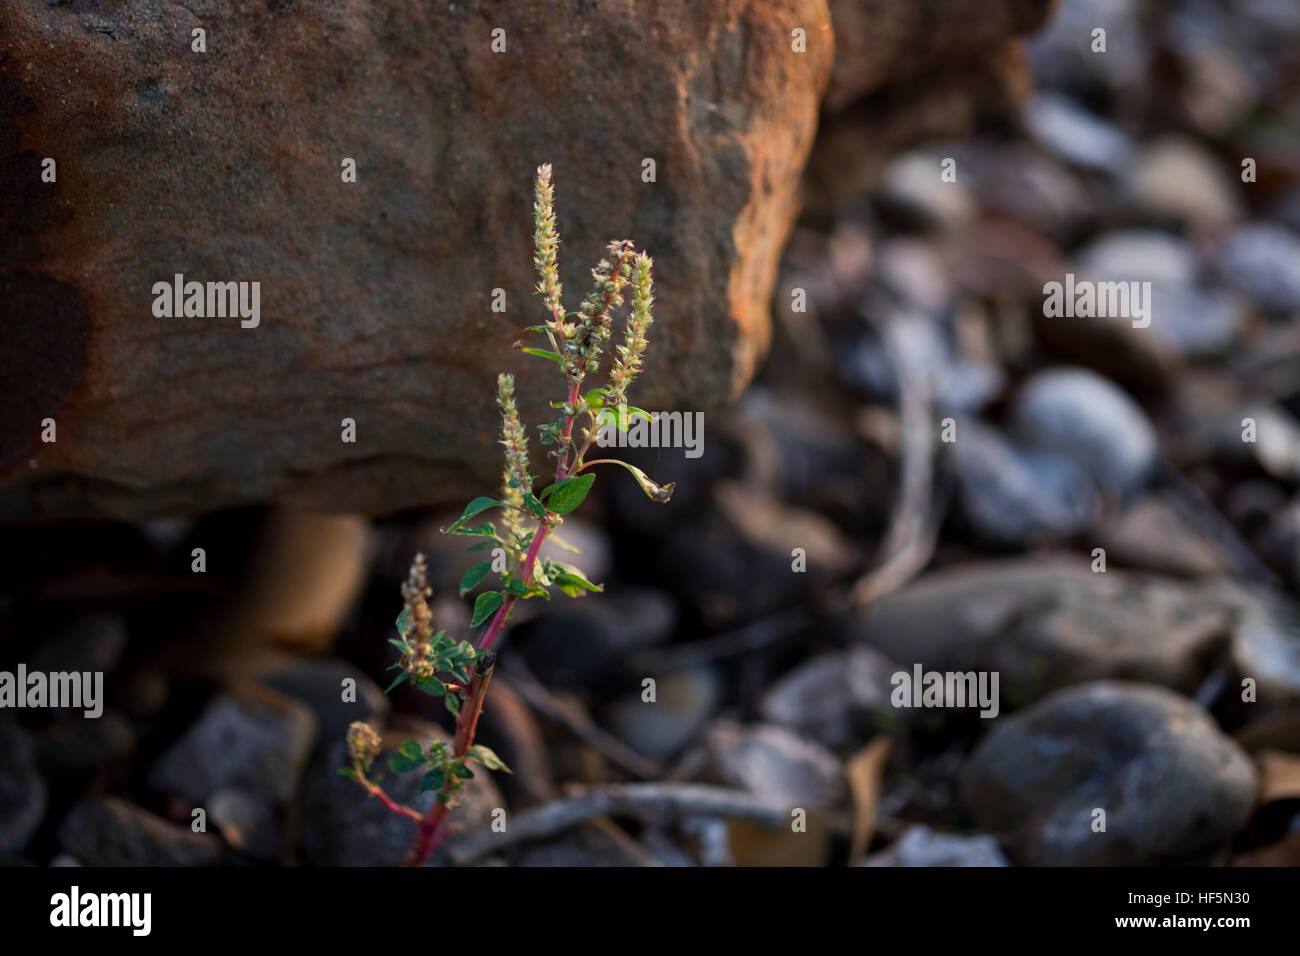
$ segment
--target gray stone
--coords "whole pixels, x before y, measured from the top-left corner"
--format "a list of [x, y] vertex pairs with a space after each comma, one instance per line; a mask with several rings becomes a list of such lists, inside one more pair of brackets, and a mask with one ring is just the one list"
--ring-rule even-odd
[[17, 855], [25, 848], [43, 819], [47, 805], [47, 787], [35, 763], [35, 744], [30, 735], [9, 717], [0, 717], [0, 783], [0, 855]]
[[1145, 229], [1131, 229], [1103, 233], [1079, 250], [1075, 257], [1078, 271], [1088, 278], [1107, 281], [1148, 281], [1162, 286], [1181, 287], [1191, 284], [1196, 279], [1197, 267], [1195, 254], [1186, 240], [1165, 232]]
[[806, 810], [830, 810], [842, 806], [848, 798], [848, 788], [840, 763], [830, 751], [785, 728], [766, 724], [740, 725], [727, 720], [714, 725], [707, 738], [706, 746], [711, 759], [705, 774], [712, 782], [740, 788], [771, 801]]
[[1120, 494], [1136, 491], [1146, 483], [1156, 466], [1159, 450], [1155, 431], [1143, 410], [1124, 391], [1096, 373], [1081, 368], [1055, 368], [1037, 372], [1021, 388], [1012, 401], [1011, 416], [1015, 432], [1027, 445], [1066, 457], [1088, 472], [1101, 487]]
[[133, 752], [136, 746], [135, 728], [121, 713], [107, 707], [98, 718], [87, 718], [80, 714], [68, 717], [44, 730], [41, 735], [38, 759], [41, 765], [52, 771], [75, 771], [89, 769], [124, 758]]
[[1223, 281], [1249, 295], [1262, 309], [1289, 314], [1300, 309], [1300, 237], [1285, 227], [1269, 222], [1247, 224], [1229, 234], [1217, 251], [1216, 267]]
[[887, 163], [882, 173], [879, 194], [880, 200], [896, 212], [928, 228], [957, 229], [970, 224], [978, 207], [960, 176], [956, 181], [944, 181], [941, 177], [943, 156], [921, 152], [908, 152], [895, 157]]
[[1124, 186], [1130, 199], [1139, 207], [1155, 217], [1177, 221], [1193, 227], [1209, 229], [1220, 228], [1240, 219], [1243, 213], [1241, 201], [1223, 163], [1193, 140], [1183, 137], [1164, 137], [1146, 147], [1127, 173]]
[[[1016, 862], [1025, 865], [1129, 865], [1174, 864], [1200, 861], [1240, 830], [1254, 809], [1256, 774], [1251, 760], [1197, 705], [1169, 691], [1132, 683], [1097, 682], [1060, 691], [1026, 711], [1000, 719], [973, 754], [963, 772], [961, 790], [980, 828], [1000, 836]], [[1096, 809], [1105, 810], [1105, 832], [1093, 832]]]
[[940, 832], [920, 824], [909, 827], [891, 846], [867, 858], [860, 865], [871, 867], [1005, 867], [1010, 865], [993, 837], [986, 835], [962, 835]]
[[860, 646], [814, 656], [780, 676], [759, 701], [758, 710], [765, 721], [791, 729], [833, 749], [847, 748], [863, 741], [877, 729], [877, 715], [892, 712], [890, 701], [890, 677], [898, 668], [889, 659], [867, 647]]
[[209, 822], [215, 826], [229, 845], [240, 854], [262, 861], [271, 861], [280, 855], [281, 833], [275, 809], [263, 798], [238, 788], [226, 788], [209, 795], [206, 806]]
[[716, 672], [708, 665], [672, 671], [656, 677], [656, 700], [648, 703], [642, 699], [640, 688], [622, 697], [610, 707], [605, 720], [609, 730], [638, 752], [655, 759], [671, 756], [692, 740], [699, 732], [719, 704], [722, 688]]
[[220, 841], [210, 833], [196, 833], [188, 827], [172, 823], [113, 795], [82, 801], [74, 806], [59, 826], [58, 836], [61, 845], [68, 853], [88, 866], [214, 866], [221, 861], [222, 851]]
[[244, 684], [211, 700], [198, 719], [161, 757], [149, 775], [150, 785], [162, 792], [179, 796], [199, 807], [216, 790], [238, 786], [268, 801], [286, 802], [293, 796], [316, 736], [316, 720], [308, 706], [266, 687]]
[[[330, 658], [302, 659], [264, 679], [267, 686], [306, 704], [314, 713], [317, 724], [317, 746], [343, 737], [349, 725], [354, 721], [385, 720], [390, 709], [390, 701], [379, 686], [362, 672], [346, 662]], [[345, 679], [355, 681], [355, 700], [343, 700]]]
[[119, 664], [127, 642], [127, 632], [121, 617], [110, 614], [95, 614], [78, 619], [65, 628], [44, 638], [33, 650], [28, 663], [28, 671], [57, 672], [73, 671], [111, 674]]
[[533, 675], [550, 687], [597, 689], [608, 684], [619, 671], [629, 654], [662, 644], [669, 640], [676, 625], [676, 609], [670, 596], [663, 592], [646, 588], [621, 588], [604, 594], [590, 594], [578, 600], [556, 599], [527, 623], [521, 623], [512, 631], [511, 644], [518, 647]]
[[951, 460], [956, 476], [962, 511], [982, 540], [1004, 544], [1022, 544], [1068, 538], [1088, 528], [1099, 506], [1096, 490], [1087, 472], [1067, 458], [1011, 445], [996, 431], [975, 421], [959, 421]]
[[1004, 628], [971, 650], [966, 663], [972, 670], [998, 672], [1004, 710], [1025, 705], [1062, 686], [1104, 679], [1125, 679], [1160, 685], [1191, 695], [1197, 692], [1219, 651], [1227, 646], [1231, 636], [1231, 617], [1218, 602], [1207, 599], [1199, 587], [1112, 570], [1072, 583], [1047, 602], [1024, 606]]
[[[1054, 15], [1043, 29], [1027, 42], [1028, 55], [1035, 75], [1043, 84], [1088, 93], [1096, 88], [1112, 91], [1125, 90], [1140, 82], [1146, 66], [1149, 47], [1139, 17], [1142, 5], [1132, 0], [1073, 0], [1056, 6]], [[1105, 52], [1094, 52], [1092, 32], [1099, 27], [1105, 29], [1106, 41]]]
[[1046, 92], [1033, 95], [1023, 107], [1023, 120], [1030, 134], [1044, 147], [1067, 162], [1085, 168], [1118, 173], [1129, 161], [1134, 147], [1126, 135], [1113, 125], [1083, 109], [1065, 97]]
[[1294, 603], [1256, 593], [1229, 579], [1220, 579], [1207, 589], [1207, 594], [1234, 614], [1231, 654], [1238, 677], [1252, 679], [1255, 683], [1257, 706], [1266, 711], [1300, 703], [1300, 611]]
[[1070, 587], [1085, 587], [1095, 578], [1086, 562], [1072, 555], [1041, 553], [1032, 556], [968, 562], [925, 574], [901, 590], [882, 597], [867, 608], [848, 611], [838, 619], [837, 630], [846, 641], [866, 643], [895, 661], [923, 663], [926, 669], [948, 670], [972, 648], [1004, 631], [1022, 607], [1049, 605]]

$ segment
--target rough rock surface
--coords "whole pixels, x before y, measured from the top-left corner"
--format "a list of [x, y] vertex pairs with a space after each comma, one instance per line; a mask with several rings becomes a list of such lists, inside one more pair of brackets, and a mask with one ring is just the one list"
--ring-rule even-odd
[[[149, 1], [141, 4], [13, 3], [0, 6], [0, 275], [5, 318], [0, 377], [12, 387], [0, 421], [0, 519], [78, 515], [133, 517], [279, 498], [339, 509], [381, 511], [458, 498], [495, 474], [493, 380], [500, 369], [520, 370], [533, 419], [542, 420], [554, 374], [508, 349], [541, 314], [531, 294], [531, 183], [539, 162], [555, 164], [563, 278], [573, 307], [589, 282], [587, 271], [608, 239], [631, 237], [656, 257], [657, 322], [640, 405], [697, 410], [729, 399], [747, 381], [768, 344], [768, 302], [831, 65], [833, 42], [825, 0], [670, 0], [652, 5], [506, 0], [470, 5], [350, 1], [327, 5]], [[242, 329], [238, 318], [155, 318], [151, 288], [177, 274], [202, 282], [260, 282], [260, 325]], [[791, 50], [794, 25], [807, 30], [807, 52]], [[356, 443], [339, 440], [344, 417], [356, 420]], [[55, 444], [39, 440], [47, 416], [58, 423]], [[343, 159], [356, 159], [357, 183], [342, 182]], [[40, 180], [45, 157], [57, 161], [57, 182]], [[206, 29], [206, 53], [191, 50], [193, 29]], [[656, 183], [641, 180], [646, 157], [656, 160]], [[497, 288], [506, 290], [506, 313], [490, 309]], [[504, 30], [505, 52], [492, 52], [495, 28]]]

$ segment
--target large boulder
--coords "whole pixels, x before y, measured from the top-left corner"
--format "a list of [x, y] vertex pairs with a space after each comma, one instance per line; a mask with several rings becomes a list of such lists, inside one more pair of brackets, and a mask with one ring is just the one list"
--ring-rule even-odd
[[[544, 421], [556, 387], [553, 370], [509, 351], [522, 329], [543, 319], [531, 292], [531, 186], [535, 166], [555, 164], [562, 272], [572, 308], [587, 291], [588, 270], [608, 239], [630, 237], [656, 257], [657, 319], [640, 406], [699, 410], [730, 399], [747, 381], [768, 344], [768, 303], [831, 66], [833, 39], [825, 0], [670, 0], [644, 5], [541, 0], [434, 6], [420, 0], [244, 3], [49, 3], [21, 0], [0, 6], [0, 293], [4, 323], [0, 370], [8, 395], [0, 416], [0, 520], [91, 515], [134, 517], [277, 499], [330, 508], [382, 511], [461, 498], [497, 475], [493, 379], [499, 370], [517, 370], [533, 421]], [[260, 320], [156, 317], [153, 287], [180, 274], [189, 282], [260, 282]], [[343, 418], [355, 419], [356, 442], [341, 441]], [[344, 160], [356, 160], [356, 183], [343, 181]], [[54, 419], [56, 442], [42, 441], [43, 420]], [[43, 181], [44, 159], [55, 159], [56, 182]], [[505, 290], [506, 312], [493, 312], [494, 289]], [[206, 52], [195, 52], [194, 30], [202, 29]]]

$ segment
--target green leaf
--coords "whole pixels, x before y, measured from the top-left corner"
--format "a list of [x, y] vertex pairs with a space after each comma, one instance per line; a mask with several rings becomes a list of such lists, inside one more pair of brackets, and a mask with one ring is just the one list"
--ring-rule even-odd
[[475, 628], [485, 622], [503, 603], [504, 597], [500, 591], [488, 591], [479, 595], [476, 599], [470, 625]]
[[568, 514], [579, 506], [586, 497], [595, 479], [594, 473], [569, 477], [553, 484], [542, 491], [542, 498], [549, 496], [548, 507], [558, 514]]
[[475, 588], [491, 569], [491, 562], [481, 562], [470, 567], [462, 578], [459, 587], [459, 593], [462, 597]]
[[480, 542], [470, 546], [465, 550], [468, 552], [475, 552], [492, 547], [491, 542], [486, 541]]
[[520, 350], [524, 353], [551, 360], [558, 364], [562, 364], [562, 358], [557, 352], [534, 348], [524, 348]]
[[456, 694], [448, 694], [443, 697], [445, 708], [454, 716], [459, 717], [460, 711], [460, 697]]
[[426, 762], [422, 748], [418, 741], [408, 740], [402, 744], [399, 750], [390, 755], [388, 763], [390, 769], [396, 773], [406, 773], [423, 766]]
[[404, 681], [406, 680], [408, 676], [404, 670], [388, 687], [385, 691], [386, 694], [390, 692]]
[[448, 532], [456, 535], [465, 536], [476, 536], [492, 538], [498, 541], [501, 540], [497, 534], [494, 523], [486, 522], [484, 524], [473, 528], [460, 527], [453, 531]]
[[571, 597], [575, 597], [584, 590], [595, 592], [603, 592], [603, 585], [595, 585], [587, 579], [582, 574], [575, 571], [565, 571], [555, 576], [554, 583], [566, 594]]
[[499, 770], [509, 773], [513, 773], [500, 758], [488, 747], [476, 744], [469, 749], [467, 756], [476, 761], [489, 770]]
[[432, 790], [439, 790], [444, 786], [445, 780], [445, 774], [443, 770], [439, 769], [432, 769], [426, 773], [420, 785], [419, 792], [422, 793]]
[[444, 533], [453, 533], [471, 519], [482, 512], [494, 507], [510, 507], [506, 503], [490, 497], [481, 496], [468, 503], [461, 517], [454, 522], [448, 528], [444, 529]]
[[432, 696], [442, 696], [447, 690], [446, 685], [435, 677], [430, 676], [415, 679], [415, 684], [422, 690]]
[[353, 767], [342, 767], [337, 770], [338, 775], [354, 780], [359, 779]]
[[463, 779], [472, 779], [475, 773], [465, 763], [456, 763], [452, 768], [455, 775]]
[[546, 506], [537, 498], [531, 494], [526, 494], [524, 497], [525, 504], [529, 511], [537, 518], [545, 518], [547, 511]]

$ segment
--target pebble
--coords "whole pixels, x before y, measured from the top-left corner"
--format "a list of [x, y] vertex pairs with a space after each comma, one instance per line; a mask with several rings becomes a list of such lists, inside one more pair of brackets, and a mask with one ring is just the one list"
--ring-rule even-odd
[[1092, 240], [1077, 252], [1075, 259], [1077, 270], [1085, 276], [1106, 281], [1150, 281], [1154, 284], [1178, 288], [1193, 284], [1197, 275], [1196, 255], [1187, 241], [1165, 232], [1147, 229], [1128, 229], [1105, 233]]
[[271, 861], [279, 856], [281, 840], [279, 823], [272, 807], [259, 797], [240, 788], [227, 788], [216, 791], [208, 798], [206, 807], [209, 822], [215, 826], [227, 843], [240, 854], [262, 861]]
[[610, 707], [605, 719], [610, 731], [638, 752], [653, 759], [666, 758], [676, 753], [696, 736], [718, 706], [722, 693], [722, 685], [715, 670], [707, 665], [677, 670], [654, 676], [656, 681], [656, 700], [652, 702], [643, 701], [639, 683], [638, 689], [623, 696]]
[[1098, 498], [1092, 481], [1084, 470], [1061, 455], [1046, 454], [1010, 444], [996, 431], [975, 421], [960, 421], [950, 457], [956, 476], [962, 512], [982, 541], [1008, 545], [1069, 538], [1088, 528], [1097, 510]]
[[181, 797], [198, 807], [215, 791], [238, 786], [266, 801], [283, 803], [292, 798], [316, 737], [316, 720], [311, 710], [303, 703], [260, 685], [246, 684], [231, 689], [210, 701], [196, 722], [163, 754], [150, 773], [149, 784], [160, 792]]
[[920, 824], [909, 827], [900, 838], [887, 848], [870, 856], [859, 865], [873, 867], [1005, 867], [1010, 865], [994, 837], [986, 835], [962, 835], [940, 832]]
[[557, 600], [548, 605], [533, 619], [516, 627], [511, 634], [512, 647], [518, 648], [533, 675], [547, 686], [566, 689], [602, 689], [617, 677], [627, 656], [633, 652], [661, 645], [670, 639], [676, 626], [677, 612], [671, 597], [664, 592], [647, 588], [622, 588], [601, 594], [592, 594], [577, 600]]
[[221, 842], [211, 833], [194, 832], [189, 826], [175, 824], [115, 796], [102, 796], [77, 803], [60, 824], [58, 838], [64, 850], [87, 866], [215, 866], [222, 860]]
[[865, 741], [877, 728], [877, 714], [892, 713], [890, 701], [890, 677], [898, 668], [892, 661], [870, 648], [860, 646], [812, 657], [777, 678], [774, 686], [765, 693], [758, 703], [759, 713], [767, 722], [785, 727], [835, 750], [843, 750]]
[[0, 762], [0, 856], [17, 855], [25, 848], [43, 819], [47, 806], [47, 787], [37, 768], [35, 759], [36, 745], [31, 736], [12, 719], [0, 716], [0, 754], [4, 755]]
[[1264, 310], [1281, 313], [1293, 313], [1300, 309], [1300, 236], [1283, 226], [1268, 222], [1248, 224], [1230, 233], [1217, 250], [1216, 267], [1222, 280], [1250, 297]]
[[1128, 172], [1124, 187], [1133, 203], [1154, 217], [1175, 221], [1194, 228], [1217, 229], [1242, 219], [1242, 205], [1222, 162], [1193, 140], [1185, 137], [1164, 137], [1146, 147]]
[[1134, 147], [1128, 137], [1115, 126], [1080, 107], [1067, 98], [1048, 92], [1040, 92], [1030, 97], [1023, 108], [1022, 115], [1027, 130], [1040, 145], [1067, 162], [1082, 168], [1117, 173], [1129, 164]]
[[706, 774], [716, 783], [740, 788], [773, 802], [807, 810], [829, 810], [844, 806], [848, 796], [847, 784], [839, 761], [829, 750], [786, 728], [767, 724], [740, 725], [730, 721], [722, 721], [711, 728], [705, 744], [712, 760]]
[[[264, 680], [267, 686], [307, 705], [315, 715], [317, 726], [317, 747], [344, 736], [349, 725], [354, 721], [385, 720], [390, 709], [389, 700], [380, 687], [365, 674], [345, 661], [332, 658], [305, 658], [272, 674]], [[344, 682], [348, 680], [354, 681], [348, 692], [349, 700], [344, 700]]]
[[1144, 411], [1125, 392], [1106, 379], [1086, 369], [1065, 367], [1040, 370], [1024, 383], [1013, 400], [1010, 415], [1016, 435], [1028, 446], [1063, 456], [1090, 474], [1099, 486], [1113, 493], [1125, 494], [1138, 490], [1147, 482], [1156, 466], [1159, 452], [1155, 431]]
[[[964, 767], [961, 790], [980, 828], [999, 837], [1019, 865], [1132, 866], [1205, 862], [1247, 823], [1255, 804], [1256, 777], [1252, 760], [1194, 703], [1170, 691], [1132, 683], [1101, 681], [1058, 691], [1028, 710], [998, 720]], [[1094, 831], [1097, 809], [1105, 811], [1105, 832]]]
[[944, 181], [941, 177], [943, 156], [920, 152], [906, 152], [891, 159], [882, 171], [878, 196], [881, 202], [897, 214], [922, 227], [938, 229], [957, 229], [971, 222], [976, 214], [976, 203], [962, 180]]

